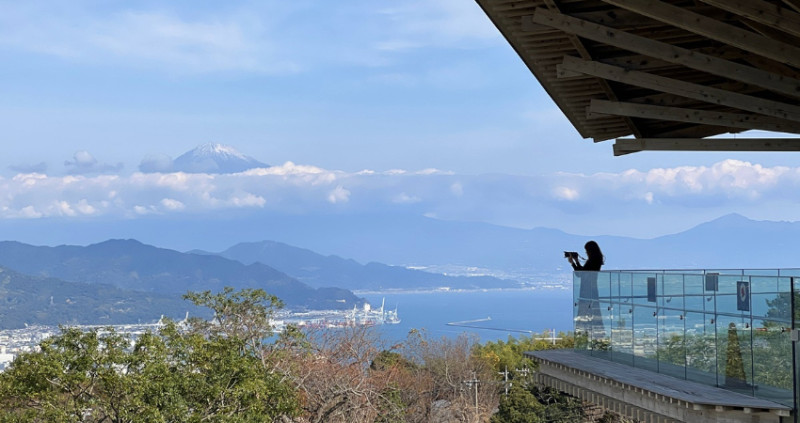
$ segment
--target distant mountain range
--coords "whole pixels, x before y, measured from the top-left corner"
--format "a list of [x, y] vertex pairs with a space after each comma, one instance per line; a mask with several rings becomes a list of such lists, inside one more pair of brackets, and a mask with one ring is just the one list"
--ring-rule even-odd
[[583, 244], [590, 239], [596, 240], [606, 256], [606, 269], [745, 268], [785, 268], [800, 267], [792, 242], [800, 237], [800, 222], [755, 221], [737, 214], [730, 214], [680, 233], [649, 239], [599, 235], [576, 235], [548, 228], [518, 229], [481, 223], [444, 221], [429, 218], [370, 216], [308, 218], [304, 217], [273, 218], [268, 221], [251, 222], [252, 232], [249, 237], [258, 236], [300, 246], [325, 254], [334, 254], [363, 262], [374, 261], [396, 265], [477, 267], [514, 275], [523, 275], [538, 280], [545, 280], [572, 272], [562, 254], [564, 250], [583, 252]]
[[22, 220], [0, 221], [0, 232], [10, 236], [27, 232], [34, 224], [37, 231], [70, 234], [70, 238], [89, 243], [100, 234], [121, 237], [131, 235], [146, 243], [184, 250], [223, 251], [238, 243], [271, 240], [307, 249], [324, 256], [334, 255], [364, 263], [376, 262], [394, 266], [427, 268], [458, 275], [454, 269], [476, 268], [489, 270], [485, 274], [500, 275], [508, 279], [545, 281], [566, 277], [571, 270], [563, 258], [563, 250], [580, 251], [588, 239], [597, 240], [606, 255], [606, 268], [755, 268], [798, 267], [799, 263], [790, 242], [800, 237], [800, 222], [755, 221], [736, 214], [727, 215], [680, 233], [649, 239], [643, 239], [595, 234], [576, 235], [548, 228], [520, 229], [473, 222], [446, 221], [418, 216], [377, 214], [371, 215], [288, 215], [264, 212], [257, 216], [237, 214], [210, 224], [189, 214], [178, 219], [153, 218], [107, 221]]
[[373, 262], [363, 265], [351, 259], [346, 259], [336, 256], [323, 256], [310, 250], [291, 246], [283, 243], [271, 241], [249, 243], [240, 243], [220, 253], [221, 256], [247, 264], [262, 263], [280, 270], [314, 287], [333, 286], [355, 290], [415, 289], [420, 288], [453, 287], [462, 289], [519, 287], [519, 282], [488, 276], [451, 276]]
[[[162, 310], [186, 310], [186, 304], [176, 298], [188, 290], [217, 290], [225, 286], [264, 288], [292, 307], [347, 309], [364, 302], [349, 290], [406, 289], [445, 286], [464, 288], [516, 287], [516, 282], [568, 281], [572, 272], [563, 258], [563, 250], [580, 251], [586, 240], [595, 239], [605, 252], [607, 269], [681, 269], [800, 268], [792, 242], [800, 236], [800, 222], [754, 221], [733, 213], [678, 234], [646, 239], [606, 236], [580, 236], [543, 228], [524, 230], [477, 223], [443, 221], [424, 218], [387, 219], [342, 217], [292, 218], [237, 222], [250, 227], [248, 237], [269, 236], [306, 247], [300, 248], [276, 241], [240, 242], [217, 253], [186, 253], [156, 247], [133, 240], [111, 240], [86, 246], [39, 247], [10, 241], [0, 243], [0, 280], [5, 288], [0, 293], [0, 317], [31, 310], [28, 317], [6, 317], [8, 322], [52, 321], [49, 312], [75, 322], [75, 298], [86, 298], [81, 308], [95, 320], [156, 319]], [[446, 275], [407, 269], [403, 264], [455, 270]], [[171, 228], [160, 228], [164, 234], [177, 233], [190, 237], [195, 233], [175, 222]], [[205, 227], [201, 235], [213, 238], [227, 229], [223, 224]], [[452, 277], [458, 274], [485, 274], [479, 277]], [[128, 309], [142, 312], [127, 315]]]

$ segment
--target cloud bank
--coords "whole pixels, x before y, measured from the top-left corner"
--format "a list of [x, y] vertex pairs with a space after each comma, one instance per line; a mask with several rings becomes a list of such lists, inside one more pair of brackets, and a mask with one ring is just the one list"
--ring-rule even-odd
[[[790, 210], [800, 205], [800, 168], [767, 167], [743, 161], [725, 160], [710, 166], [663, 168], [592, 174], [560, 173], [541, 176], [481, 175], [462, 175], [428, 169], [416, 172], [397, 170], [383, 172], [369, 171], [350, 173], [291, 163], [232, 174], [151, 173], [50, 176], [40, 173], [21, 173], [11, 178], [0, 178], [0, 188], [5, 194], [0, 200], [0, 219], [59, 217], [65, 218], [92, 217], [130, 218], [138, 216], [179, 216], [186, 213], [205, 215], [212, 220], [232, 210], [257, 213], [261, 211], [297, 214], [405, 212], [448, 219], [473, 220], [518, 226], [547, 226], [582, 229], [581, 222], [592, 227], [613, 228], [616, 222], [632, 221], [631, 216], [665, 216], [674, 222], [684, 216], [698, 216], [698, 211], [718, 214], [768, 209], [780, 203], [780, 210]], [[75, 161], [92, 165], [92, 161], [77, 155]]]

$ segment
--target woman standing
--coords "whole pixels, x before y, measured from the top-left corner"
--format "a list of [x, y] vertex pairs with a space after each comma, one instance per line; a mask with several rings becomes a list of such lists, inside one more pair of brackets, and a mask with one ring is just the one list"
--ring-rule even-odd
[[604, 257], [598, 244], [594, 241], [588, 241], [585, 245], [585, 249], [587, 256], [587, 258], [583, 265], [581, 265], [579, 259], [571, 255], [567, 258], [575, 271], [599, 271], [604, 263]]

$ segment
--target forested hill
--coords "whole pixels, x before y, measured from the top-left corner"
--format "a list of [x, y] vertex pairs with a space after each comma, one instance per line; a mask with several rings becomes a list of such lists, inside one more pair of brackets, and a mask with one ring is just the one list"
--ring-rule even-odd
[[26, 275], [7, 269], [0, 268], [0, 329], [20, 328], [26, 325], [114, 324], [151, 323], [157, 321], [161, 315], [175, 319], [182, 319], [187, 311], [192, 315], [207, 315], [209, 310], [197, 307], [175, 294], [146, 293], [126, 290], [104, 284], [89, 284], [69, 282], [53, 278], [37, 277]]
[[0, 265], [18, 272], [35, 276], [56, 278], [71, 282], [112, 285], [121, 289], [166, 294], [183, 294], [188, 291], [219, 290], [226, 286], [237, 288], [261, 288], [281, 299], [288, 307], [322, 309], [347, 309], [364, 302], [350, 291], [337, 288], [313, 288], [269, 266], [259, 263], [248, 265], [218, 256], [190, 254], [143, 244], [134, 240], [111, 240], [87, 246], [60, 246], [56, 247], [34, 246], [12, 241], [0, 242]]

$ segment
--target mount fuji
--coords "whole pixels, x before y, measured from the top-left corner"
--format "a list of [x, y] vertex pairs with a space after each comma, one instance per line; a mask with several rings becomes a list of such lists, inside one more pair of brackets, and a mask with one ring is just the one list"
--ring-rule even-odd
[[174, 160], [172, 164], [172, 170], [190, 173], [236, 173], [255, 168], [264, 168], [269, 167], [269, 165], [249, 156], [244, 155], [234, 148], [226, 145], [210, 143], [206, 143], [199, 146], [194, 149], [183, 154]]

